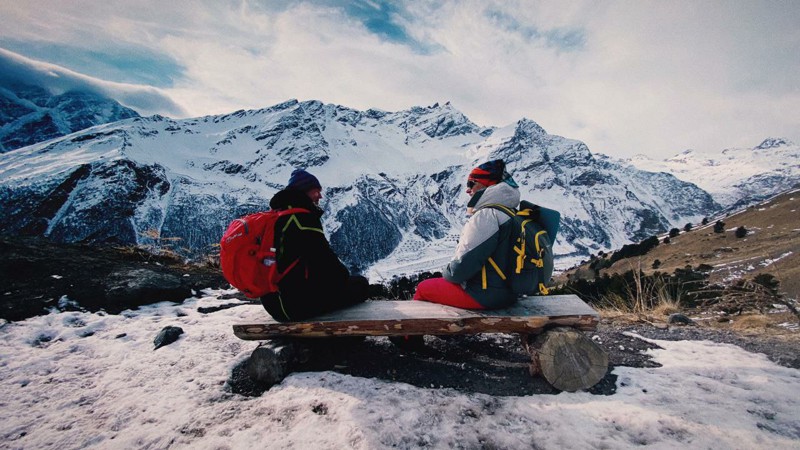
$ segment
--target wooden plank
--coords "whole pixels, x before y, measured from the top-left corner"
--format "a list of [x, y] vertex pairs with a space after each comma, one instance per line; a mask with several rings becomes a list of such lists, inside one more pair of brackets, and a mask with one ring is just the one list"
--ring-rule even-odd
[[558, 325], [572, 327], [582, 330], [595, 330], [599, 321], [599, 314], [575, 295], [525, 297], [512, 307], [500, 310], [482, 311], [465, 310], [422, 301], [370, 301], [342, 310], [319, 316], [306, 321], [285, 323], [277, 322], [266, 314], [264, 322], [251, 324], [238, 324], [233, 326], [235, 335], [243, 340], [261, 340], [281, 336], [304, 337], [356, 336], [434, 335], [469, 334], [488, 332], [537, 334], [547, 327]]

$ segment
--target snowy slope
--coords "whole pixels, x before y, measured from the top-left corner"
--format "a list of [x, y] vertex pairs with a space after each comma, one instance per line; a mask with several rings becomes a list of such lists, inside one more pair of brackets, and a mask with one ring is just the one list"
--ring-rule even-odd
[[294, 167], [305, 167], [317, 176], [326, 188], [322, 205], [327, 211], [324, 223], [335, 251], [356, 270], [374, 269], [373, 274], [382, 278], [423, 270], [438, 270], [451, 252], [465, 218], [464, 182], [470, 169], [484, 160], [503, 158], [519, 183], [524, 198], [562, 212], [563, 224], [555, 249], [563, 266], [600, 249], [611, 249], [690, 221], [695, 222], [719, 208], [704, 191], [671, 176], [644, 172], [592, 154], [583, 142], [549, 134], [528, 118], [502, 128], [480, 128], [448, 103], [394, 112], [356, 110], [336, 105], [292, 100], [264, 109], [181, 120], [160, 117], [136, 118], [94, 127], [56, 140], [23, 148], [0, 156], [0, 231], [43, 235], [59, 241], [150, 243], [152, 234], [178, 238], [182, 251], [192, 254], [211, 252], [230, 219], [266, 207], [271, 196], [284, 185]]
[[72, 91], [58, 94], [53, 94], [40, 87], [9, 82], [0, 86], [0, 153], [12, 150], [72, 133], [95, 125], [108, 123], [139, 116], [136, 112], [111, 99], [87, 92]]
[[[648, 350], [657, 366], [647, 368], [615, 367], [616, 391], [613, 395], [593, 395], [587, 392], [502, 397], [433, 386], [426, 389], [398, 382], [351, 376], [332, 371], [295, 373], [257, 398], [233, 394], [229, 383], [234, 367], [246, 359], [259, 344], [236, 339], [230, 329], [231, 324], [251, 321], [266, 314], [260, 305], [241, 306], [208, 314], [198, 313], [198, 307], [214, 307], [230, 301], [218, 299], [225, 291], [208, 291], [179, 305], [164, 302], [115, 315], [74, 311], [58, 312], [0, 326], [0, 385], [3, 406], [0, 427], [4, 448], [184, 448], [188, 449], [251, 448], [501, 448], [505, 449], [670, 448], [796, 449], [800, 440], [800, 371], [771, 363], [764, 355], [750, 353], [732, 345], [701, 341], [651, 341], [663, 349]], [[180, 326], [184, 331], [177, 342], [153, 351], [153, 338], [164, 326]], [[370, 338], [366, 345], [391, 345], [386, 338]], [[498, 339], [504, 335], [485, 335], [482, 339]]]
[[695, 184], [712, 194], [716, 201], [726, 207], [734, 208], [764, 199], [786, 190], [800, 182], [800, 146], [785, 139], [769, 138], [754, 148], [729, 148], [716, 153], [687, 150], [673, 157], [659, 161], [640, 155], [626, 161], [639, 169], [655, 172], [664, 172], [672, 174], [678, 178]]

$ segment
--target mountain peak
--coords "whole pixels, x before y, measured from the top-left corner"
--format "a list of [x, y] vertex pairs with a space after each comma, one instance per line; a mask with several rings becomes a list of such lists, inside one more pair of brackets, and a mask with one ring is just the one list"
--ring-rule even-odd
[[517, 130], [527, 132], [528, 134], [539, 135], [543, 135], [548, 134], [539, 124], [532, 120], [527, 118], [523, 118], [517, 122]]
[[411, 129], [416, 129], [431, 138], [441, 138], [472, 133], [476, 133], [480, 131], [479, 127], [472, 122], [461, 112], [452, 106], [449, 101], [442, 106], [438, 102], [430, 106], [425, 107], [415, 106], [406, 111], [392, 114], [393, 118], [399, 122], [402, 127], [408, 131]]
[[3, 107], [0, 111], [0, 153], [6, 152], [71, 133], [97, 125], [109, 123], [140, 116], [137, 112], [124, 106], [112, 99], [91, 91], [73, 90], [56, 94], [40, 86], [12, 82], [0, 85], [0, 103]]
[[781, 138], [770, 138], [772, 137], [766, 139], [753, 150], [763, 150], [785, 146], [792, 145], [791, 141]]

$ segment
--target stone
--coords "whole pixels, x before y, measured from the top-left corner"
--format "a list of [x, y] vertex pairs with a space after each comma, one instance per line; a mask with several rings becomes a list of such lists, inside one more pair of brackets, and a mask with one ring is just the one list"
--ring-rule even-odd
[[170, 344], [178, 340], [179, 336], [185, 332], [182, 329], [182, 328], [174, 326], [167, 326], [162, 329], [154, 339], [155, 350], [159, 348]]
[[678, 313], [674, 313], [669, 315], [668, 322], [669, 324], [686, 325], [693, 325], [696, 323], [691, 319], [683, 314]]

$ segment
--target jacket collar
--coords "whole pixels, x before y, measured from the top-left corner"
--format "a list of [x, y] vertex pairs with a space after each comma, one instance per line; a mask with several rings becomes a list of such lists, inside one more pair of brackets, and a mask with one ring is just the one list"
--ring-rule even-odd
[[270, 201], [270, 208], [274, 210], [283, 210], [291, 208], [302, 208], [317, 213], [321, 216], [323, 211], [318, 205], [314, 204], [305, 192], [295, 189], [284, 189], [275, 194]]
[[477, 200], [474, 204], [471, 212], [468, 208], [468, 213], [471, 213], [489, 204], [499, 204], [507, 207], [516, 209], [519, 205], [520, 197], [519, 189], [504, 182], [488, 187], [474, 194], [473, 198], [477, 196]]

